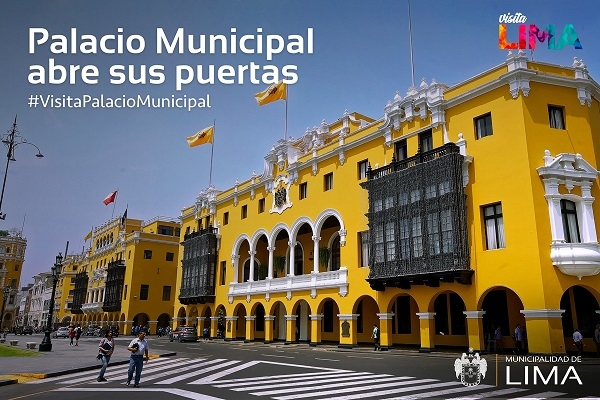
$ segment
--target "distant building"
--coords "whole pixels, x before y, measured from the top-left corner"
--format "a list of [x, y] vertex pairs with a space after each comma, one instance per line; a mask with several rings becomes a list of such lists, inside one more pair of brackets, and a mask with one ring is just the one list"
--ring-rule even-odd
[[[9, 230], [0, 230], [0, 291], [3, 295], [6, 290], [8, 294], [3, 317], [2, 328], [12, 329], [14, 323], [16, 307], [16, 298], [20, 282], [22, 266], [25, 259], [25, 252], [27, 244], [27, 240], [22, 235], [22, 231], [15, 229]], [[0, 298], [1, 303], [4, 298]]]
[[[72, 324], [110, 326], [119, 326], [120, 333], [130, 333], [133, 326], [147, 326], [152, 333], [156, 333], [157, 327], [166, 327], [171, 323], [178, 261], [180, 222], [176, 219], [164, 217], [157, 217], [145, 222], [134, 219], [114, 219], [93, 230], [90, 247], [80, 256], [69, 257], [61, 275], [61, 304], [71, 301], [70, 314]], [[67, 320], [68, 314], [61, 305], [61, 318], [63, 322]], [[64, 295], [72, 290], [72, 300]]]

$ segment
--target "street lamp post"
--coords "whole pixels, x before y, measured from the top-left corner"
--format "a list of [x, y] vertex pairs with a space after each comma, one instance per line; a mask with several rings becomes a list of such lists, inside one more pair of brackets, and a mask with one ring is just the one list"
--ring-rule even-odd
[[3, 330], [5, 306], [8, 299], [11, 287], [7, 286], [3, 288], [3, 299], [2, 306], [0, 314], [0, 327]]
[[6, 217], [6, 213], [2, 213], [2, 206], [8, 170], [11, 161], [16, 161], [14, 157], [14, 152], [17, 147], [22, 144], [26, 144], [34, 146], [38, 152], [35, 157], [41, 158], [44, 157], [39, 148], [34, 144], [29, 142], [20, 135], [17, 129], [16, 116], [12, 126], [12, 127], [7, 134], [2, 138], [2, 142], [7, 146], [8, 150], [7, 155], [7, 159], [1, 193], [0, 196], [0, 220], [4, 220]]
[[56, 261], [52, 268], [52, 294], [50, 299], [49, 308], [48, 318], [46, 327], [45, 331], [45, 335], [43, 340], [39, 347], [39, 351], [52, 351], [52, 345], [50, 336], [51, 334], [55, 300], [54, 299], [58, 280], [62, 267], [62, 263], [63, 257], [60, 252], [56, 257]]

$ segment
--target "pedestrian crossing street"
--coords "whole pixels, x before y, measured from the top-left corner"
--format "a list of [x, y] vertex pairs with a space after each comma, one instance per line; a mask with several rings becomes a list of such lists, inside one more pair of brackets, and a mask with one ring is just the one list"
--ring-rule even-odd
[[[371, 373], [260, 360], [245, 362], [235, 360], [194, 358], [157, 358], [146, 363], [142, 371], [141, 387], [135, 391], [166, 392], [186, 398], [209, 400], [221, 400], [217, 397], [201, 395], [203, 387], [208, 386], [224, 390], [223, 396], [227, 398], [237, 398], [236, 393], [277, 400], [316, 399], [340, 400], [363, 399], [400, 399], [405, 400], [435, 398], [459, 400], [487, 398], [534, 399], [559, 398], [567, 395], [565, 393], [536, 389], [532, 390], [521, 388], [498, 388], [489, 384], [467, 387], [456, 381], [441, 381], [437, 379]], [[26, 384], [54, 383], [59, 386], [56, 391], [97, 391], [100, 387], [103, 393], [132, 390], [124, 385], [127, 374], [127, 365], [109, 366], [105, 377], [109, 382], [96, 382], [98, 370], [77, 373], [30, 382]], [[269, 364], [269, 369], [262, 366], [255, 371], [280, 371], [284, 373], [266, 376], [260, 375], [248, 377], [248, 371], [240, 378], [235, 378], [236, 373], [253, 367], [259, 364]]]

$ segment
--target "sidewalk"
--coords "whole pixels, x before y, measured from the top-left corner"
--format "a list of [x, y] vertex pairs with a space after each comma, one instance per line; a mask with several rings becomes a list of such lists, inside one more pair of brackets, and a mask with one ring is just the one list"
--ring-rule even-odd
[[[15, 347], [21, 350], [34, 352], [39, 356], [23, 357], [0, 357], [0, 385], [18, 382], [5, 382], [17, 379], [21, 381], [30, 378], [38, 379], [61, 375], [69, 373], [97, 369], [101, 368], [101, 363], [96, 358], [100, 338], [94, 337], [81, 337], [78, 346], [69, 346], [69, 339], [63, 338], [52, 338], [52, 352], [39, 352], [39, 344], [43, 340], [43, 335], [25, 336], [16, 336], [8, 334], [6, 343], [0, 345], [5, 347], [10, 339], [19, 339], [19, 344]], [[134, 336], [115, 337], [116, 348], [111, 357], [110, 365], [124, 364], [129, 362], [130, 352], [125, 349]], [[149, 341], [151, 358], [156, 357], [174, 356], [176, 353], [162, 350], [158, 347], [152, 347], [153, 337]], [[26, 342], [38, 342], [36, 350], [26, 350]]]

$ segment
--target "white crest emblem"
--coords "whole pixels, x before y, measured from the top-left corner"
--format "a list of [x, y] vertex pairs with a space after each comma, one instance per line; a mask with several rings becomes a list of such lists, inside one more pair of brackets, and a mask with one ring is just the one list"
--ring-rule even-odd
[[487, 361], [479, 356], [479, 353], [474, 353], [474, 349], [470, 348], [468, 353], [463, 353], [461, 357], [456, 359], [454, 365], [457, 379], [460, 375], [461, 383], [466, 386], [475, 386], [480, 384], [481, 379], [485, 378], [487, 371]]

